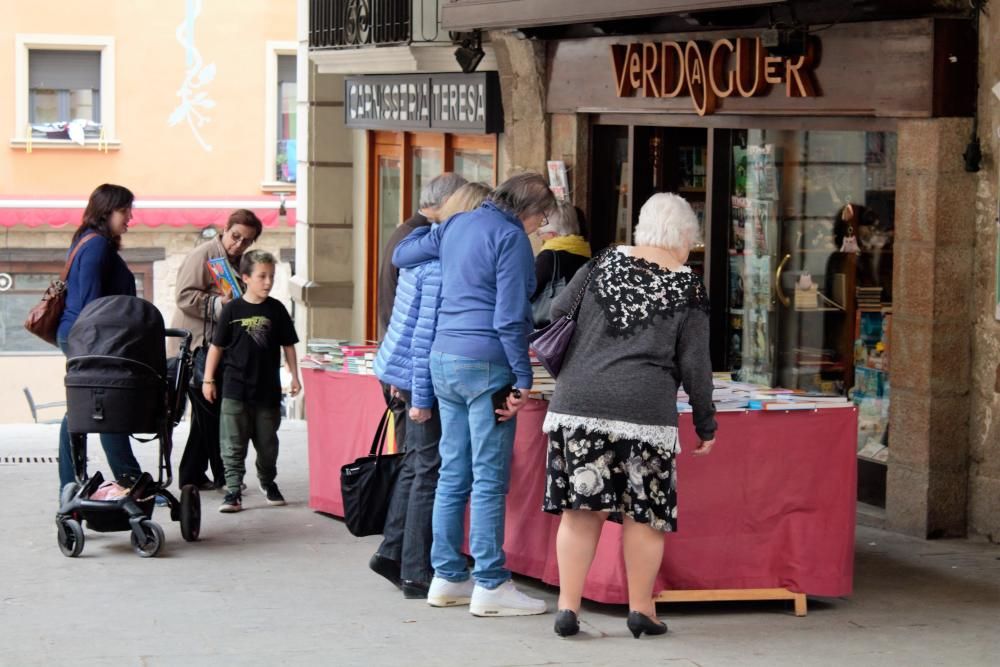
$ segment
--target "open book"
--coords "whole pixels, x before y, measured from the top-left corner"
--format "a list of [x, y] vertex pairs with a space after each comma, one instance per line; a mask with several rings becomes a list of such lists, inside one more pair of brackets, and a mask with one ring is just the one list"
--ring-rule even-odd
[[235, 299], [241, 297], [242, 293], [239, 282], [233, 274], [231, 266], [226, 258], [221, 257], [219, 258], [212, 258], [207, 261], [207, 265], [215, 283], [223, 295]]

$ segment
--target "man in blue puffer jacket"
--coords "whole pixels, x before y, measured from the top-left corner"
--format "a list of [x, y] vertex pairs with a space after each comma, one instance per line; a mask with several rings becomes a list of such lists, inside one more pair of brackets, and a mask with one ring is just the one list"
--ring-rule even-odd
[[374, 363], [375, 373], [383, 383], [391, 385], [405, 404], [407, 418], [405, 457], [394, 490], [383, 533], [385, 538], [369, 562], [370, 568], [401, 587], [405, 598], [425, 598], [433, 572], [430, 565], [431, 519], [440, 462], [438, 448], [441, 426], [429, 369], [429, 355], [435, 332], [441, 283], [440, 261], [431, 261], [400, 272], [390, 321]]

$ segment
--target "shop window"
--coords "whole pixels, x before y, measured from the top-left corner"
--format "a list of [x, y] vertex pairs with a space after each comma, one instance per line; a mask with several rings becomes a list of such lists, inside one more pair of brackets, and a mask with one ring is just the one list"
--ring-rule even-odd
[[495, 135], [462, 135], [368, 131], [369, 150], [367, 244], [367, 319], [367, 335], [370, 340], [377, 338], [377, 284], [378, 270], [383, 259], [384, 245], [396, 227], [419, 210], [420, 190], [433, 178], [446, 171], [453, 171], [472, 181], [483, 182], [491, 186], [496, 184], [496, 153], [497, 139]]
[[[63, 266], [60, 262], [48, 261], [42, 262], [16, 261], [7, 263], [0, 271], [0, 338], [0, 354], [24, 354], [57, 353], [57, 349], [31, 334], [23, 326], [26, 315], [39, 301], [52, 280], [58, 278]], [[152, 264], [129, 264], [136, 278], [137, 297], [144, 298], [152, 293]], [[19, 251], [7, 251], [15, 254]]]
[[43, 148], [47, 145], [71, 142], [81, 145], [117, 143], [114, 139], [114, 40], [109, 37], [46, 35], [17, 35], [15, 41], [15, 101], [16, 109], [14, 146], [31, 141], [33, 147]]

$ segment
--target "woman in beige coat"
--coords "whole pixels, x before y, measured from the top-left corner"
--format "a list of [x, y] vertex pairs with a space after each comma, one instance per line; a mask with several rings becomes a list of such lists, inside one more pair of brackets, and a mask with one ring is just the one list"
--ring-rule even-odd
[[[234, 276], [239, 279], [238, 265], [243, 254], [259, 237], [262, 231], [262, 223], [254, 213], [245, 209], [238, 209], [231, 214], [221, 235], [203, 243], [190, 252], [178, 270], [176, 288], [176, 309], [170, 326], [191, 331], [193, 335], [192, 346], [195, 362], [194, 377], [188, 393], [192, 406], [192, 418], [190, 431], [178, 472], [180, 485], [193, 484], [204, 490], [224, 486], [224, 468], [221, 458], [219, 440], [219, 403], [208, 403], [201, 394], [201, 375], [204, 371], [204, 356], [223, 305], [231, 299], [219, 290], [208, 267], [208, 260], [223, 257], [228, 260]], [[178, 339], [170, 338], [168, 342], [168, 356], [174, 356], [177, 351]], [[206, 473], [207, 467], [211, 468], [213, 479], [209, 479]]]

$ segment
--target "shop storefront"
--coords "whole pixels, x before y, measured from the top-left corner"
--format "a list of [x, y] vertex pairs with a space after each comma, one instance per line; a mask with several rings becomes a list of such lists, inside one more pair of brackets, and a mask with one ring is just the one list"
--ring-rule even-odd
[[[901, 146], [898, 131], [910, 119], [971, 116], [975, 99], [967, 80], [976, 56], [966, 21], [916, 19], [904, 21], [837, 25], [808, 37], [798, 51], [773, 53], [763, 46], [759, 31], [709, 32], [553, 41], [548, 44], [546, 110], [553, 118], [570, 115], [589, 128], [589, 142], [580, 156], [589, 155], [588, 176], [590, 235], [595, 250], [612, 243], [628, 243], [642, 203], [654, 192], [671, 191], [686, 197], [703, 222], [705, 245], [692, 252], [691, 265], [705, 276], [713, 301], [712, 353], [715, 370], [731, 373], [734, 379], [807, 392], [821, 402], [825, 395], [850, 395], [858, 407], [858, 499], [885, 508], [890, 448], [891, 381], [890, 358], [910, 367], [911, 345], [895, 351], [893, 341], [906, 334], [906, 323], [893, 320], [895, 248], [900, 232], [897, 186], [900, 170], [923, 157], [921, 145]], [[935, 158], [955, 162], [959, 154]]]
[[496, 185], [498, 170], [497, 151], [503, 120], [498, 75], [494, 72], [465, 74], [394, 75], [351, 77], [345, 78], [345, 126], [365, 130], [367, 160], [366, 181], [366, 338], [376, 340], [377, 275], [385, 242], [397, 226], [417, 212], [422, 186], [445, 171], [455, 172], [469, 180]]

